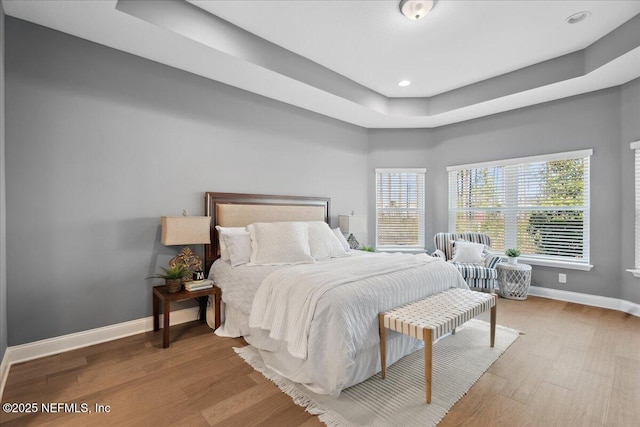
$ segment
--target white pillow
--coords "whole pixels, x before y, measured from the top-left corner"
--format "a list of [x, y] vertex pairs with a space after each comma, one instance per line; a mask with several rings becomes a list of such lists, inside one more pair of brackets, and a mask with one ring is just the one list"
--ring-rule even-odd
[[245, 231], [244, 233], [226, 233], [222, 234], [223, 239], [230, 258], [229, 260], [232, 266], [235, 267], [239, 265], [250, 263], [250, 256], [252, 251], [250, 233]]
[[335, 236], [337, 237], [341, 244], [343, 248], [346, 252], [350, 252], [350, 248], [349, 244], [345, 238], [344, 235], [340, 229], [341, 228], [336, 228], [332, 230]]
[[220, 253], [222, 260], [229, 261], [230, 257], [228, 252], [223, 238], [223, 234], [229, 234], [246, 233], [247, 229], [243, 227], [230, 227], [214, 226], [218, 232], [218, 239], [219, 243]]
[[456, 241], [454, 244], [454, 255], [452, 259], [453, 262], [461, 263], [476, 264], [480, 264], [484, 262], [484, 252], [485, 244], [462, 241]]
[[311, 256], [316, 260], [320, 260], [329, 258], [346, 256], [348, 255], [339, 241], [326, 222], [320, 221], [308, 222], [309, 228], [309, 243]]
[[309, 224], [304, 222], [276, 222], [272, 223], [258, 223], [250, 224], [247, 228], [251, 235], [251, 242], [252, 250], [249, 265], [275, 265], [309, 263], [313, 263], [314, 260], [310, 253], [309, 240]]

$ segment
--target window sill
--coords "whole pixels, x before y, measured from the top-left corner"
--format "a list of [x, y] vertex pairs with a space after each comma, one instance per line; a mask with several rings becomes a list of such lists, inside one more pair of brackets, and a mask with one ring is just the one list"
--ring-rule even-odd
[[[558, 268], [567, 269], [586, 271], [590, 271], [593, 267], [593, 265], [588, 264], [565, 261], [549, 260], [545, 259], [533, 258], [529, 258], [525, 256], [518, 257], [518, 260], [526, 264], [542, 266]], [[506, 258], [503, 257], [503, 260], [506, 261]]]
[[640, 278], [640, 269], [627, 269], [626, 271], [631, 273], [634, 277], [639, 278]]

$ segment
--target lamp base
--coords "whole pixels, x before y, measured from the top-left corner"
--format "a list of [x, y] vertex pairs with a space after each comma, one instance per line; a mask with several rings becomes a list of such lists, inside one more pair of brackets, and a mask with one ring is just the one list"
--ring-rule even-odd
[[359, 249], [360, 245], [359, 243], [353, 234], [350, 234], [348, 238], [347, 239], [350, 249], [354, 249], [355, 250]]
[[172, 267], [178, 264], [183, 264], [186, 268], [189, 274], [184, 280], [188, 281], [191, 280], [191, 276], [194, 271], [202, 270], [202, 262], [201, 258], [196, 255], [189, 247], [184, 247], [177, 256], [169, 261], [169, 267]]

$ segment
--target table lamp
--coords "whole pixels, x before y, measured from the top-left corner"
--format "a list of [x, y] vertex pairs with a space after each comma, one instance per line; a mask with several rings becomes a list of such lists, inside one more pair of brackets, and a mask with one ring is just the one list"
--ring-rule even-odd
[[[162, 230], [161, 243], [167, 246], [180, 245], [210, 244], [210, 232], [211, 218], [203, 216], [188, 216], [184, 210], [182, 216], [161, 216], [161, 222]], [[183, 264], [192, 275], [194, 272], [202, 274], [202, 260], [188, 247], [184, 247], [177, 256], [170, 260], [169, 265], [171, 267], [179, 263]]]

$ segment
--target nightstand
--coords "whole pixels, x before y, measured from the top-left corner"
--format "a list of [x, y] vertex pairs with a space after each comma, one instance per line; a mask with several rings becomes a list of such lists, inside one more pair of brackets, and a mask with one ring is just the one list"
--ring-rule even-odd
[[212, 288], [194, 291], [181, 290], [175, 293], [168, 293], [166, 285], [162, 285], [153, 287], [153, 315], [154, 331], [159, 331], [159, 323], [160, 303], [163, 302], [163, 348], [169, 347], [170, 341], [170, 321], [170, 305], [171, 301], [181, 301], [195, 298], [199, 298], [200, 309], [199, 316], [200, 321], [206, 321], [206, 308], [208, 296], [213, 296], [215, 304], [215, 329], [219, 327], [221, 322], [220, 317], [220, 309], [221, 291], [215, 284]]

